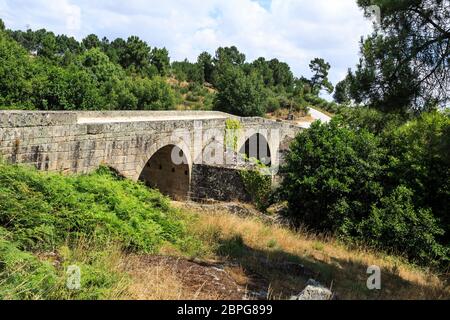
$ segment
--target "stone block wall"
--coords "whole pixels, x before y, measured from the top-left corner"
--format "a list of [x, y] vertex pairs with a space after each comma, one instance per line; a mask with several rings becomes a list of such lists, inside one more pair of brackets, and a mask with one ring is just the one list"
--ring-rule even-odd
[[211, 199], [221, 201], [234, 201], [247, 202], [251, 201], [251, 197], [246, 190], [240, 175], [240, 170], [236, 168], [229, 168], [206, 165], [198, 165], [194, 164], [192, 174], [190, 198], [197, 201], [207, 200]]

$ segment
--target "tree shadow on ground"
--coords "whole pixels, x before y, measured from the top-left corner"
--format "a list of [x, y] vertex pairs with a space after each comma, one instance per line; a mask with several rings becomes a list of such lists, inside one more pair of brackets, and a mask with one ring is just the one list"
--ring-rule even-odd
[[227, 260], [240, 265], [249, 279], [247, 284], [250, 291], [258, 292], [261, 297], [265, 288], [267, 297], [274, 299], [287, 299], [293, 295], [298, 295], [304, 288], [308, 279], [314, 279], [318, 281], [324, 286], [332, 289], [338, 299], [368, 299], [372, 300], [385, 299], [450, 299], [450, 290], [448, 286], [446, 288], [429, 286], [425, 286], [418, 283], [406, 280], [400, 277], [396, 269], [391, 270], [381, 269], [381, 290], [368, 290], [367, 285], [367, 280], [370, 275], [366, 272], [369, 266], [353, 260], [329, 258], [327, 262], [317, 260], [310, 256], [302, 256], [286, 252], [274, 246], [265, 250], [249, 247], [239, 234], [229, 238], [221, 239], [216, 253]]

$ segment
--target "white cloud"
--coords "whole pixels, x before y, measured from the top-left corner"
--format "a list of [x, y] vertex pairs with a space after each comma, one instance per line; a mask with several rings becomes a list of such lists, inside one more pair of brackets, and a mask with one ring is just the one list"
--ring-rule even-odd
[[71, 4], [67, 1], [61, 1], [55, 0], [57, 1], [54, 1], [56, 9], [59, 6], [60, 11], [62, 14], [65, 20], [65, 25], [66, 29], [72, 32], [76, 32], [80, 31], [81, 27], [81, 10], [78, 6]]
[[206, 50], [213, 53], [218, 46], [236, 45], [251, 60], [261, 56], [268, 58], [276, 58], [289, 63], [297, 76], [309, 76], [308, 63], [315, 57], [322, 57], [332, 65], [330, 78], [334, 82], [340, 80], [348, 68], [354, 66], [358, 59], [359, 38], [371, 31], [371, 22], [365, 19], [356, 4], [356, 0], [271, 0], [208, 0], [130, 0], [126, 1], [86, 0], [0, 0], [0, 17], [4, 19], [8, 27], [15, 29], [24, 29], [27, 23], [33, 28], [44, 28], [60, 33], [66, 33], [81, 38], [92, 32], [110, 38], [137, 35], [147, 41], [151, 46], [167, 47], [173, 59], [180, 60], [186, 57], [191, 60], [195, 60], [199, 53]]
[[5, 17], [6, 24], [11, 28], [16, 29], [24, 29], [28, 27], [35, 29], [44, 28], [48, 29], [57, 33], [65, 33], [70, 35], [77, 36], [81, 30], [81, 8], [67, 0], [37, 0], [33, 1], [21, 0], [4, 0], [0, 2], [0, 18]]

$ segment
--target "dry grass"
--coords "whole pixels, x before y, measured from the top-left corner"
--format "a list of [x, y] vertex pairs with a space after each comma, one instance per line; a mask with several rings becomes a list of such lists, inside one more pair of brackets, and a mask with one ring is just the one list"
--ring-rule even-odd
[[175, 78], [169, 77], [166, 80], [167, 83], [172, 86], [178, 86], [184, 88], [189, 86], [189, 82], [185, 81], [180, 81]]
[[126, 267], [125, 271], [129, 273], [132, 279], [132, 281], [128, 289], [128, 298], [136, 300], [180, 300], [185, 297], [189, 299], [187, 296], [192, 296], [192, 292], [186, 292], [181, 281], [173, 269], [161, 263], [162, 264], [151, 266], [144, 266], [138, 257], [126, 257]]
[[[256, 273], [269, 280], [273, 297], [287, 297], [297, 290], [301, 290], [305, 280], [310, 277], [317, 277], [324, 285], [331, 286], [341, 299], [446, 299], [450, 298], [450, 288], [441, 277], [427, 270], [417, 268], [409, 265], [400, 259], [360, 249], [349, 249], [333, 239], [323, 239], [306, 232], [294, 232], [285, 227], [277, 225], [268, 225], [255, 218], [242, 218], [226, 212], [217, 211], [199, 215], [198, 221], [192, 225], [193, 232], [204, 241], [211, 249], [210, 254], [212, 258], [217, 254], [239, 262], [247, 273]], [[382, 291], [369, 291], [366, 286], [367, 277], [366, 270], [370, 265], [378, 265], [382, 271]], [[305, 268], [300, 275], [296, 276], [291, 272], [286, 272], [284, 265], [287, 262], [302, 264]], [[243, 283], [245, 278], [241, 276]]]
[[[128, 288], [131, 282], [128, 274], [122, 271], [122, 263], [125, 256], [120, 245], [112, 241], [108, 244], [100, 245], [96, 244], [82, 235], [75, 243], [63, 245], [51, 252], [34, 252], [35, 257], [54, 266], [59, 277], [52, 290], [51, 299], [74, 300], [96, 299], [111, 300], [118, 300], [126, 298], [128, 292]], [[69, 265], [74, 265], [81, 268], [81, 290], [68, 290], [66, 285], [67, 277], [66, 271]], [[36, 297], [36, 299], [49, 299], [45, 296], [43, 297]], [[86, 283], [83, 283], [84, 279], [88, 279]]]
[[[164, 247], [159, 256], [127, 254], [121, 251], [119, 246], [112, 245], [107, 248], [93, 248], [89, 241], [80, 241], [74, 249], [61, 248], [57, 255], [37, 254], [41, 259], [48, 261], [57, 266], [65, 261], [93, 265], [99, 270], [107, 270], [119, 277], [117, 282], [104, 298], [109, 299], [163, 300], [235, 300], [247, 297], [254, 297], [274, 299], [285, 299], [300, 292], [310, 277], [333, 289], [339, 299], [450, 299], [450, 288], [442, 278], [430, 271], [412, 266], [397, 258], [361, 249], [350, 249], [333, 239], [325, 239], [307, 232], [295, 232], [283, 226], [264, 222], [256, 217], [240, 217], [223, 210], [202, 211], [197, 209], [190, 215], [181, 202], [173, 205], [183, 207], [193, 236], [201, 239], [203, 246], [201, 260], [192, 261], [181, 252], [170, 246]], [[366, 288], [367, 266], [378, 265], [382, 271], [382, 291], [371, 291]], [[77, 298], [65, 294], [59, 298], [68, 299]]]

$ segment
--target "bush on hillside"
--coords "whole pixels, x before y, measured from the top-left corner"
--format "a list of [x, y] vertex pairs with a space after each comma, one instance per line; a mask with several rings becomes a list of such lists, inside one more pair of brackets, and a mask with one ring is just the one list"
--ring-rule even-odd
[[448, 203], [448, 175], [449, 169], [447, 125], [441, 115], [425, 115], [420, 119], [406, 124], [391, 134], [385, 133], [381, 136], [376, 136], [363, 128], [353, 129], [342, 121], [339, 117], [333, 119], [329, 124], [313, 123], [310, 129], [299, 134], [292, 144], [283, 169], [284, 179], [281, 188], [282, 197], [288, 201], [290, 218], [297, 224], [305, 224], [312, 229], [327, 233], [332, 233], [347, 241], [363, 242], [375, 248], [405, 255], [412, 261], [424, 264], [435, 263], [445, 267], [449, 257], [448, 243], [443, 238], [444, 232], [448, 232], [445, 208]]
[[356, 132], [342, 126], [338, 120], [334, 119], [330, 124], [313, 123], [310, 129], [299, 134], [294, 141], [286, 160], [286, 164], [282, 170], [284, 177], [282, 188], [286, 198], [289, 202], [290, 210], [293, 219], [306, 224], [320, 231], [337, 231], [345, 224], [351, 223], [352, 227], [348, 229], [351, 234], [354, 230], [353, 222], [363, 219], [370, 209], [370, 205], [382, 195], [382, 188], [379, 179], [383, 171], [382, 160], [385, 151], [381, 148], [379, 139], [365, 131]]
[[388, 196], [381, 198], [380, 204], [373, 206], [367, 219], [363, 220], [359, 229], [359, 233], [358, 238], [376, 247], [381, 247], [388, 251], [408, 257], [411, 260], [426, 264], [434, 261], [443, 264], [448, 253], [446, 249], [435, 240], [445, 232], [438, 225], [437, 221], [430, 209], [415, 209], [413, 201], [413, 192], [405, 186], [399, 186]]
[[270, 197], [272, 193], [272, 177], [269, 175], [265, 175], [261, 173], [258, 169], [254, 170], [244, 170], [240, 171], [240, 175], [247, 193], [252, 197], [253, 202], [259, 210], [264, 211], [270, 206]]
[[444, 242], [448, 245], [450, 244], [450, 216], [449, 212], [450, 204], [450, 115], [438, 112], [425, 113], [416, 119], [394, 129], [384, 133], [384, 143], [389, 149], [389, 171], [388, 180], [390, 185], [404, 185], [414, 192], [413, 196], [416, 206], [431, 209], [435, 217], [440, 220], [441, 225], [446, 234], [442, 237]]
[[223, 71], [218, 78], [217, 85], [218, 92], [215, 101], [215, 109], [221, 111], [240, 116], [263, 116], [265, 113], [267, 95], [264, 89], [264, 84], [261, 78], [256, 74], [246, 75], [242, 70], [234, 66], [228, 65], [223, 67]]
[[182, 239], [184, 234], [184, 225], [177, 217], [177, 213], [170, 208], [168, 200], [157, 191], [151, 190], [140, 184], [114, 176], [108, 169], [102, 168], [90, 175], [65, 177], [57, 174], [43, 174], [25, 167], [0, 164], [0, 223], [11, 235], [11, 241], [17, 244], [20, 249], [31, 250], [49, 250], [69, 240], [75, 240], [81, 237], [94, 238], [99, 242], [115, 240], [126, 249], [153, 253], [165, 241], [176, 243]]

